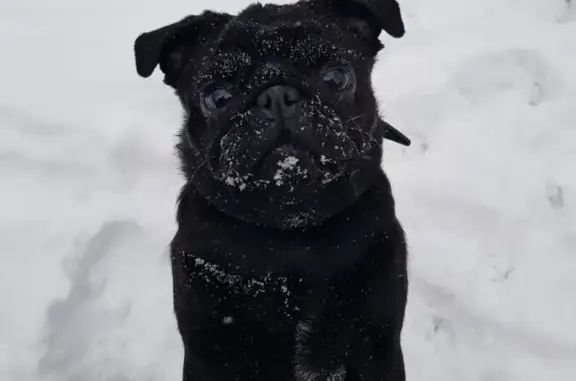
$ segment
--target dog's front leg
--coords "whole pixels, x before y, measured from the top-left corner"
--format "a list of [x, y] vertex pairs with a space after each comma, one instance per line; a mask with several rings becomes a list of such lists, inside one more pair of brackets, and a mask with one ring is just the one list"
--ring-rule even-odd
[[345, 381], [346, 371], [344, 367], [344, 359], [346, 348], [341, 339], [338, 328], [334, 326], [334, 322], [323, 318], [315, 317], [311, 317], [298, 323], [296, 330], [294, 369], [296, 381]]
[[183, 370], [183, 381], [209, 381], [213, 380], [224, 381], [223, 379], [215, 377], [216, 375], [210, 374], [209, 370], [203, 362], [198, 358], [187, 351], [185, 351]]
[[242, 355], [241, 348], [233, 351], [237, 356], [222, 353], [218, 353], [212, 349], [210, 343], [202, 343], [201, 345], [208, 349], [196, 347], [191, 350], [185, 349], [183, 369], [183, 381], [255, 381], [266, 380], [254, 363], [249, 361]]
[[347, 370], [346, 381], [405, 381], [405, 370], [402, 350], [400, 344], [400, 332], [389, 329], [392, 327], [388, 326], [371, 329], [363, 342], [362, 348], [355, 348], [352, 360]]
[[296, 336], [295, 369], [296, 381], [405, 381], [405, 375], [403, 355], [400, 343], [400, 330], [389, 324], [384, 326], [374, 327], [366, 327], [362, 322], [362, 318], [350, 320], [342, 319], [338, 321], [338, 327], [334, 326], [334, 321], [315, 318], [298, 323]]
[[188, 336], [184, 338], [184, 352], [183, 375], [183, 381], [227, 381], [241, 379], [237, 377], [237, 364], [229, 363], [229, 359], [220, 352], [211, 341], [209, 335], [204, 335], [198, 334], [193, 336]]
[[[377, 274], [372, 276], [373, 282], [363, 289], [365, 297], [357, 306], [357, 310], [350, 307], [345, 310], [349, 313], [356, 313], [355, 318], [350, 320], [348, 328], [354, 337], [349, 360], [347, 364], [347, 374], [346, 381], [405, 381], [405, 372], [403, 356], [401, 345], [401, 335], [405, 312], [408, 287], [405, 250], [401, 248], [396, 251], [396, 256], [390, 256], [388, 261], [381, 262], [381, 267]], [[384, 247], [381, 252], [387, 253]]]

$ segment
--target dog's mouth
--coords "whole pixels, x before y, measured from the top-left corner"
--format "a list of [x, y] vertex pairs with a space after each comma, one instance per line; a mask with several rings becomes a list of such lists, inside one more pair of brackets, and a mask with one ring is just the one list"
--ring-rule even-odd
[[326, 184], [334, 180], [344, 173], [346, 162], [334, 162], [307, 146], [291, 141], [279, 141], [277, 145], [271, 150], [267, 152], [255, 163], [250, 172], [261, 180], [267, 180], [278, 186], [285, 184], [304, 183], [310, 183], [310, 182]]
[[244, 152], [243, 155], [252, 156], [249, 161], [236, 169], [228, 170], [221, 168], [218, 177], [229, 186], [237, 187], [241, 190], [253, 188], [264, 188], [269, 186], [284, 187], [292, 191], [302, 186], [308, 187], [313, 186], [325, 186], [344, 175], [347, 167], [348, 161], [338, 161], [321, 153], [313, 144], [297, 139], [293, 139], [288, 135], [282, 135], [265, 149], [257, 152]]

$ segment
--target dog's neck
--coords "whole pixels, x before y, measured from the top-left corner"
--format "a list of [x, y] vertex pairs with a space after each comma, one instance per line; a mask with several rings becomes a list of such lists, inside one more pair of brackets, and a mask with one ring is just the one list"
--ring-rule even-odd
[[[189, 218], [194, 218], [203, 223], [214, 223], [223, 224], [231, 226], [241, 226], [252, 227], [255, 229], [277, 230], [295, 233], [314, 230], [341, 218], [345, 218], [343, 215], [349, 214], [356, 210], [363, 211], [372, 199], [377, 199], [381, 208], [378, 212], [381, 219], [386, 220], [391, 220], [395, 219], [395, 205], [389, 180], [382, 170], [380, 170], [371, 186], [350, 205], [339, 213], [333, 215], [326, 219], [322, 224], [306, 225], [293, 229], [287, 230], [247, 221], [227, 214], [214, 205], [207, 199], [201, 195], [192, 182], [188, 181], [182, 189], [178, 200], [177, 215], [177, 221], [179, 225], [185, 224]], [[306, 214], [306, 210], [302, 210], [302, 215]], [[373, 212], [368, 210], [364, 212]]]

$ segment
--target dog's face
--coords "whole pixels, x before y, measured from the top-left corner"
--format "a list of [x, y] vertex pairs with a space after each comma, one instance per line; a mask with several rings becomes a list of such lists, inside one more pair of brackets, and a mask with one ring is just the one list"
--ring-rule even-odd
[[370, 78], [376, 55], [382, 46], [378, 39], [381, 29], [398, 38], [405, 32], [397, 3], [393, 0], [310, 0], [291, 5], [253, 5], [236, 16], [207, 12], [140, 36], [135, 45], [138, 72], [149, 77], [158, 63], [165, 75], [165, 83], [174, 88], [185, 111], [185, 121], [178, 146], [184, 173], [192, 186], [225, 214], [248, 221], [285, 229], [317, 225], [354, 202], [378, 175], [380, 169], [382, 133], [378, 126], [379, 116]]

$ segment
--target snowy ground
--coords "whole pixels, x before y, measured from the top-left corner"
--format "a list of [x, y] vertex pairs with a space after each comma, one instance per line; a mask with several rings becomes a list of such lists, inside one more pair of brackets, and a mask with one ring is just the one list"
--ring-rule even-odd
[[[414, 146], [406, 150], [388, 142], [384, 166], [392, 180], [401, 219], [410, 237], [412, 286], [404, 339], [409, 380], [476, 381], [576, 380], [576, 7], [576, 2], [566, 0], [403, 0], [403, 6], [408, 33], [403, 40], [389, 40], [374, 76], [380, 101], [390, 121], [414, 139]], [[171, 288], [166, 248], [174, 229], [174, 202], [180, 181], [172, 154], [173, 135], [180, 121], [178, 103], [157, 75], [146, 81], [136, 76], [132, 53], [133, 39], [141, 33], [207, 7], [234, 12], [247, 3], [239, 0], [183, 1], [153, 1], [1, 0], [0, 13], [0, 381], [78, 381], [178, 380], [182, 353], [171, 310]]]

